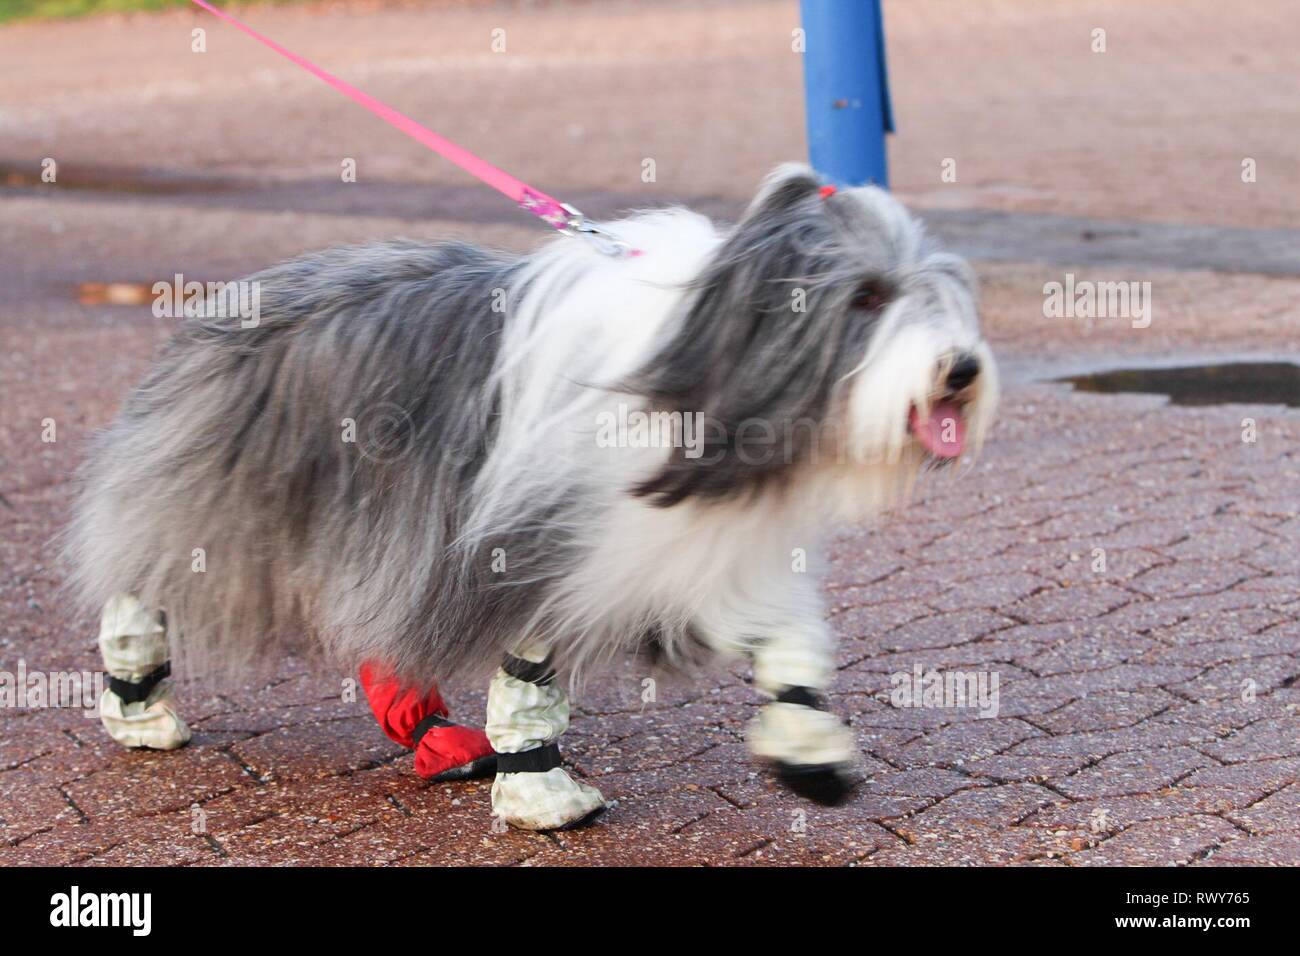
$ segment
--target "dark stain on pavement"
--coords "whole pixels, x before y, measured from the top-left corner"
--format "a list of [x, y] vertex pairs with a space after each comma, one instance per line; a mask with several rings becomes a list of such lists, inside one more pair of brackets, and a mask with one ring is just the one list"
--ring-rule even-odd
[[[1277, 276], [1300, 276], [1300, 230], [1231, 228], [1218, 226], [1098, 220], [1049, 214], [978, 209], [919, 209], [927, 228], [952, 251], [976, 260], [1030, 262], [1072, 267], [1198, 270]], [[325, 215], [386, 217], [413, 222], [447, 220], [470, 224], [518, 224], [519, 211], [478, 185], [371, 181], [344, 183], [337, 179], [267, 180], [165, 169], [70, 163], [58, 167], [58, 184], [43, 183], [37, 164], [0, 159], [0, 198], [64, 189], [67, 198], [204, 208], [213, 207]], [[631, 210], [679, 203], [717, 220], [735, 221], [744, 205], [716, 196], [601, 190], [569, 190], [561, 197], [595, 220], [614, 218]]]
[[1142, 393], [1168, 395], [1172, 404], [1198, 406], [1236, 403], [1249, 404], [1279, 404], [1300, 408], [1300, 365], [1289, 362], [1240, 362], [1179, 367], [1122, 369], [1062, 378], [1057, 380], [1070, 383], [1076, 390], [1097, 393]]

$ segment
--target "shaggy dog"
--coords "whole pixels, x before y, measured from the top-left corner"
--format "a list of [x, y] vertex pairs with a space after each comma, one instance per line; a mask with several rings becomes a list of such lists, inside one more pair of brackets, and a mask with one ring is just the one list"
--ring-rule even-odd
[[805, 793], [834, 800], [853, 782], [853, 735], [820, 705], [834, 671], [832, 637], [821, 610], [815, 574], [800, 573], [793, 556], [812, 551], [828, 522], [869, 516], [901, 496], [924, 467], [953, 460], [982, 440], [997, 401], [995, 366], [979, 331], [973, 276], [962, 260], [935, 250], [907, 210], [878, 188], [830, 189], [804, 167], [781, 167], [768, 179], [738, 224], [725, 230], [682, 208], [639, 213], [608, 228], [636, 252], [615, 256], [587, 242], [561, 237], [522, 257], [456, 243], [389, 242], [308, 255], [257, 274], [262, 312], [257, 324], [202, 316], [186, 320], [90, 457], [70, 540], [78, 588], [87, 601], [110, 608], [100, 644], [129, 652], [150, 632], [158, 649], [115, 662], [121, 721], [150, 709], [166, 691], [166, 651], [189, 672], [238, 672], [312, 647], [353, 666], [369, 661], [406, 687], [429, 687], [435, 679], [491, 673], [487, 733], [499, 755], [493, 809], [513, 824], [538, 830], [574, 824], [604, 807], [598, 792], [564, 772], [554, 743], [568, 722], [564, 685], [623, 650], [649, 649], [670, 666], [696, 662], [701, 652], [751, 655], [757, 687], [772, 697], [748, 730], [750, 747]]

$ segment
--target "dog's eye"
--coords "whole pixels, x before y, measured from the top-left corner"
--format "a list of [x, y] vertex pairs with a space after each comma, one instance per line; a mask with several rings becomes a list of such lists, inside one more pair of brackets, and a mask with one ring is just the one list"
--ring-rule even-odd
[[892, 295], [892, 291], [887, 284], [878, 280], [870, 280], [857, 287], [850, 301], [850, 306], [855, 310], [870, 312], [875, 312], [884, 308], [888, 303]]

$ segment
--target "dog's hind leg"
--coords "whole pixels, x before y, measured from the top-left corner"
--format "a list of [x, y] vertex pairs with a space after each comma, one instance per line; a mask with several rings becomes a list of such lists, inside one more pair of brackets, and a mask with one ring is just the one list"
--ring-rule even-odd
[[497, 773], [492, 790], [493, 813], [515, 827], [531, 830], [548, 830], [574, 827], [587, 821], [606, 809], [604, 798], [595, 788], [575, 780], [561, 767], [557, 741], [569, 724], [569, 704], [563, 689], [558, 686], [545, 649], [533, 647], [508, 655], [493, 679], [488, 693], [486, 734], [497, 753]]
[[484, 777], [495, 773], [496, 757], [483, 731], [449, 721], [449, 710], [436, 685], [422, 692], [403, 686], [380, 666], [368, 663], [359, 668], [361, 683], [368, 702], [381, 730], [393, 741], [415, 751], [415, 769], [418, 776], [440, 782]]
[[112, 738], [123, 746], [167, 750], [179, 748], [191, 739], [191, 731], [175, 709], [169, 663], [165, 615], [145, 607], [132, 595], [118, 595], [109, 600], [103, 610], [98, 642], [110, 685], [102, 692], [99, 704], [101, 721]]
[[754, 648], [754, 673], [756, 685], [774, 698], [747, 727], [747, 739], [751, 752], [774, 763], [780, 780], [799, 794], [824, 804], [836, 804], [845, 798], [861, 778], [854, 735], [844, 722], [826, 709], [822, 692], [829, 686], [834, 671], [831, 634], [822, 620], [801, 622], [792, 620], [768, 633]]

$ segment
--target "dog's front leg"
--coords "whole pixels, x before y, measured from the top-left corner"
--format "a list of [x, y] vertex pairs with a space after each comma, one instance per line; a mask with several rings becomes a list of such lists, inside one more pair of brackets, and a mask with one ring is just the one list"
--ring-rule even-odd
[[595, 816], [607, 806], [601, 793], [593, 787], [575, 780], [561, 767], [557, 740], [569, 726], [569, 702], [549, 663], [545, 648], [534, 646], [509, 654], [491, 683], [488, 694], [486, 732], [497, 755], [497, 773], [492, 790], [493, 813], [515, 827], [531, 830], [551, 830], [575, 826]]
[[753, 646], [755, 684], [775, 699], [764, 706], [748, 727], [747, 738], [751, 752], [774, 763], [781, 781], [798, 793], [825, 805], [839, 803], [860, 780], [859, 758], [853, 734], [844, 722], [826, 709], [823, 693], [829, 686], [834, 672], [833, 635], [821, 616], [816, 599], [803, 599], [791, 607], [770, 609], [763, 633]]

